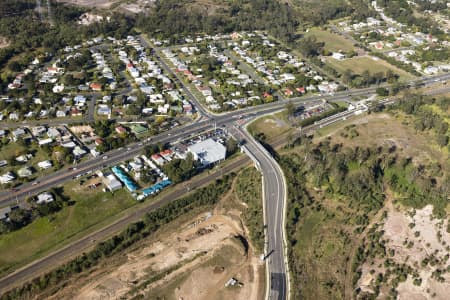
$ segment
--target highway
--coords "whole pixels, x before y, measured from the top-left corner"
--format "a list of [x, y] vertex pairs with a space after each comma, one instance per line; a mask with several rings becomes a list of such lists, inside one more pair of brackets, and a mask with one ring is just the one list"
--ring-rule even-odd
[[289, 290], [287, 266], [286, 249], [284, 226], [285, 209], [286, 201], [286, 193], [287, 189], [282, 170], [276, 161], [260, 143], [256, 142], [254, 138], [245, 130], [236, 127], [237, 135], [246, 141], [244, 145], [252, 154], [256, 158], [260, 170], [262, 174], [263, 186], [263, 194], [265, 221], [265, 257], [268, 276], [268, 291], [266, 298], [273, 300], [283, 300], [288, 298]]

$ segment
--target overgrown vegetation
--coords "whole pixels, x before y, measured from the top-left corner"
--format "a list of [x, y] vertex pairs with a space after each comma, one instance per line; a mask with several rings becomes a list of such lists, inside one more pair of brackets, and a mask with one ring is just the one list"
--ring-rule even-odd
[[293, 290], [293, 298], [308, 298], [312, 295], [330, 299], [343, 298], [348, 287], [346, 281], [351, 274], [345, 274], [345, 269], [352, 260], [352, 252], [359, 244], [357, 238], [364, 230], [375, 213], [384, 206], [385, 189], [389, 188], [396, 193], [402, 204], [409, 207], [419, 208], [432, 203], [436, 216], [445, 216], [445, 212], [450, 183], [450, 176], [443, 170], [436, 174], [432, 165], [415, 165], [410, 158], [400, 156], [395, 146], [373, 147], [345, 147], [340, 144], [331, 144], [328, 139], [316, 144], [309, 138], [301, 138], [292, 143], [298, 147], [281, 156], [279, 160], [284, 170], [288, 185], [289, 208], [287, 218], [287, 229], [289, 240], [289, 259], [293, 286], [301, 286], [301, 289]]
[[78, 257], [50, 272], [43, 275], [20, 287], [3, 294], [0, 299], [27, 299], [35, 297], [39, 295], [42, 297], [56, 292], [70, 277], [87, 270], [98, 264], [105, 258], [122, 251], [138, 241], [152, 234], [162, 226], [172, 221], [183, 214], [202, 207], [208, 207], [216, 204], [222, 194], [231, 188], [231, 182], [235, 175], [227, 175], [204, 188], [199, 189], [193, 193], [183, 198], [174, 201], [152, 212], [146, 214], [142, 220], [128, 226], [125, 230], [106, 241], [98, 244], [93, 250]]
[[217, 33], [217, 32], [228, 33], [235, 31], [267, 30], [272, 34], [285, 41], [291, 41], [294, 39], [296, 30], [298, 23], [295, 10], [279, 1], [273, 0], [244, 0], [232, 1], [229, 5], [217, 9], [214, 14], [210, 14], [202, 8], [189, 6], [190, 1], [168, 0], [170, 1], [158, 1], [152, 11], [147, 15], [139, 15], [137, 25], [145, 31], [153, 36], [157, 36], [171, 39], [175, 41], [183, 34], [190, 34], [194, 32]]
[[345, 111], [347, 109], [344, 107], [335, 105], [336, 107], [330, 110], [324, 112], [318, 115], [308, 118], [305, 119], [299, 122], [298, 126], [300, 126], [305, 127], [313, 124], [316, 122], [321, 120], [338, 113], [341, 112]]
[[441, 147], [449, 146], [450, 151], [449, 136], [449, 125], [448, 116], [443, 112], [447, 112], [450, 106], [450, 98], [442, 98], [438, 100], [415, 94], [406, 93], [394, 107], [394, 109], [398, 109], [408, 114], [415, 116], [415, 121], [414, 125], [416, 130], [421, 131], [432, 130], [436, 137], [437, 144]]
[[250, 238], [257, 251], [262, 252], [264, 248], [264, 232], [262, 198], [262, 181], [261, 174], [254, 168], [247, 168], [238, 175], [235, 188], [238, 198], [248, 206], [244, 211], [243, 216], [244, 221], [250, 232]]

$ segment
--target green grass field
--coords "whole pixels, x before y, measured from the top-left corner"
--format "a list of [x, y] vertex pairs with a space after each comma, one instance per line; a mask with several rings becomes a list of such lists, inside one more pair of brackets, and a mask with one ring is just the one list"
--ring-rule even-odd
[[279, 136], [284, 133], [292, 129], [286, 119], [286, 114], [284, 111], [273, 115], [263, 117], [258, 119], [251, 123], [248, 127], [249, 131], [253, 134], [258, 133], [264, 133], [267, 139], [272, 139]]
[[325, 43], [325, 49], [332, 52], [342, 51], [346, 52], [353, 51], [354, 47], [352, 42], [341, 36], [326, 30], [324, 30], [317, 28], [311, 28], [305, 35], [306, 37], [314, 35], [318, 41]]
[[0, 235], [0, 274], [25, 264], [52, 251], [66, 243], [70, 240], [76, 238], [79, 234], [88, 230], [92, 230], [100, 223], [137, 203], [125, 189], [116, 191], [114, 195], [108, 193], [104, 193], [99, 190], [95, 193], [75, 189], [79, 185], [75, 182], [65, 186], [65, 194], [70, 195], [71, 199], [76, 202], [71, 206], [66, 206], [60, 211], [48, 217], [39, 218], [27, 226], [19, 230], [6, 234]]
[[341, 61], [330, 58], [327, 59], [327, 64], [328, 64], [339, 72], [342, 73], [349, 69], [358, 74], [362, 74], [367, 69], [371, 74], [379, 72], [385, 72], [389, 69], [400, 76], [400, 80], [409, 80], [414, 78], [414, 76], [380, 59], [376, 60], [369, 57], [353, 57], [353, 58], [341, 60]]

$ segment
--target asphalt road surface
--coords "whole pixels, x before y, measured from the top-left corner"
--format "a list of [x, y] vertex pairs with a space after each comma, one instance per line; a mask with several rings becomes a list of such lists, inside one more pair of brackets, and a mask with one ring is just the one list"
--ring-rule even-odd
[[236, 129], [239, 135], [246, 140], [245, 146], [259, 162], [259, 166], [263, 176], [263, 189], [264, 187], [263, 199], [265, 207], [265, 247], [266, 265], [269, 275], [269, 288], [268, 299], [275, 300], [286, 300], [289, 290], [287, 279], [288, 274], [286, 269], [287, 261], [285, 255], [284, 218], [284, 209], [286, 202], [286, 186], [283, 173], [280, 167], [276, 161], [261, 144], [255, 141], [253, 137], [245, 130]]

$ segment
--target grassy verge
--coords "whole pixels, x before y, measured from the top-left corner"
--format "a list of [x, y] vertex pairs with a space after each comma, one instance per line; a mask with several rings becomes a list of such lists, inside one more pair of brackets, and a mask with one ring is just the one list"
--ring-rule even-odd
[[235, 187], [238, 198], [248, 206], [243, 213], [244, 224], [245, 223], [250, 232], [250, 239], [257, 251], [262, 252], [264, 249], [264, 238], [262, 196], [262, 179], [260, 173], [254, 168], [247, 168], [238, 175], [236, 185]]
[[287, 120], [286, 119], [286, 114], [284, 111], [273, 115], [263, 117], [258, 119], [251, 123], [248, 127], [249, 132], [254, 136], [261, 133], [264, 134], [265, 138], [270, 140], [271, 139], [279, 136], [283, 134], [292, 129]]

